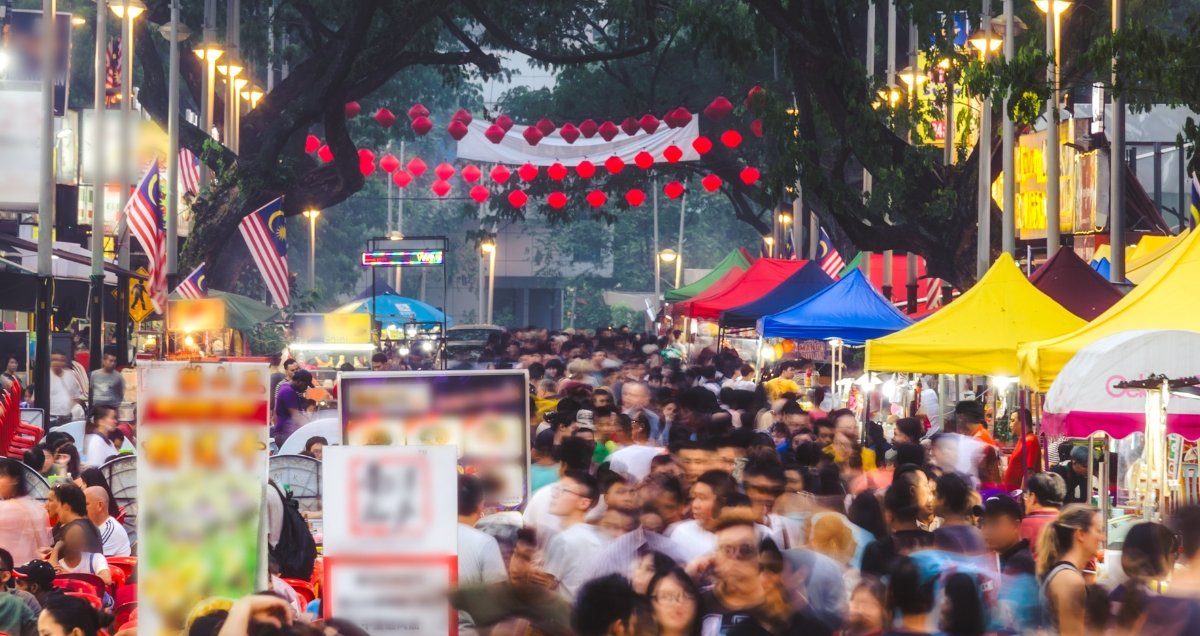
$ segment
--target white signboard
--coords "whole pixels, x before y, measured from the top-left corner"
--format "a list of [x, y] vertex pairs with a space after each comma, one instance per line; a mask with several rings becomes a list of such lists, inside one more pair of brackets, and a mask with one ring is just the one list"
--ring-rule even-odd
[[458, 626], [446, 595], [457, 579], [457, 459], [454, 446], [337, 446], [327, 448], [323, 461], [325, 587], [324, 616], [347, 618], [373, 635], [408, 634], [449, 634]]
[[0, 142], [0, 208], [11, 209], [32, 209], [37, 207], [39, 198], [39, 185], [42, 181], [40, 170], [41, 129], [44, 116], [42, 109], [39, 83], [0, 82]]

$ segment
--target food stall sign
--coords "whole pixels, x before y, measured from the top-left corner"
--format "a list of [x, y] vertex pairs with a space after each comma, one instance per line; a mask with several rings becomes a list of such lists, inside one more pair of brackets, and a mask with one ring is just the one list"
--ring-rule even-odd
[[440, 266], [444, 264], [445, 252], [441, 249], [421, 249], [417, 250], [385, 250], [362, 252], [362, 265], [370, 267], [417, 267]]
[[225, 302], [219, 298], [202, 298], [200, 299], [187, 299], [171, 300], [167, 318], [169, 331], [178, 332], [195, 332], [226, 329]]

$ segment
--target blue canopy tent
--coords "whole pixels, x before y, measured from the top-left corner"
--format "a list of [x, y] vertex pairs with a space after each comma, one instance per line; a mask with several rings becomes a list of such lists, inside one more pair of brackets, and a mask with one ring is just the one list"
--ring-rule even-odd
[[720, 315], [720, 326], [727, 328], [753, 328], [759, 318], [779, 312], [802, 302], [833, 283], [832, 279], [821, 269], [818, 263], [810, 261], [782, 282], [766, 296], [725, 311]]
[[842, 339], [846, 344], [859, 345], [870, 339], [877, 338], [893, 333], [911, 325], [912, 321], [893, 306], [864, 278], [861, 270], [855, 269], [836, 283], [813, 295], [806, 300], [783, 311], [760, 318], [756, 327], [762, 337], [807, 340]]
[[444, 323], [448, 326], [452, 325], [452, 321], [441, 310], [417, 300], [397, 295], [389, 290], [375, 296], [354, 300], [336, 309], [331, 313], [372, 313], [375, 319], [384, 324], [393, 323], [401, 326], [405, 323]]

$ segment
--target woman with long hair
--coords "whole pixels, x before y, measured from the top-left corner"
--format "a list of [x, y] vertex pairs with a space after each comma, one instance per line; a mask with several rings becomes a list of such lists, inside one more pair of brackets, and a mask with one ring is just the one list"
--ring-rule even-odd
[[659, 636], [700, 636], [699, 592], [691, 578], [678, 566], [658, 573], [651, 579], [647, 591], [647, 597], [650, 601], [651, 618]]
[[96, 404], [92, 410], [91, 416], [87, 421], [85, 426], [84, 447], [84, 457], [87, 465], [98, 467], [119, 453], [117, 449], [109, 438], [111, 433], [116, 430], [117, 422], [116, 408]]
[[7, 458], [0, 458], [0, 544], [11, 553], [15, 564], [23, 564], [31, 560], [40, 558], [39, 553], [44, 549], [50, 547], [50, 537], [48, 516], [44, 507], [28, 495], [27, 484], [25, 480], [25, 469], [18, 460]]
[[1128, 579], [1112, 591], [1109, 598], [1116, 627], [1128, 633], [1134, 633], [1147, 610], [1147, 603], [1156, 590], [1151, 586], [1169, 577], [1173, 566], [1173, 559], [1179, 542], [1169, 528], [1159, 523], [1145, 522], [1133, 526], [1126, 535], [1121, 554], [1121, 567]]
[[1050, 627], [1065, 636], [1081, 636], [1085, 633], [1084, 612], [1086, 607], [1087, 593], [1083, 570], [1103, 545], [1103, 521], [1095, 508], [1082, 504], [1073, 504], [1063, 508], [1055, 520], [1043, 527], [1038, 544], [1037, 573], [1041, 583], [1041, 596]]

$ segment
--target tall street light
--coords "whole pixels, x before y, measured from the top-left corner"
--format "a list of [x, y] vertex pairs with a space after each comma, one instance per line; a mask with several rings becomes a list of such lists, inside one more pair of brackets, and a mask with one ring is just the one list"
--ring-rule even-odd
[[46, 62], [41, 75], [41, 135], [40, 160], [41, 180], [39, 192], [37, 273], [38, 281], [35, 326], [37, 341], [35, 375], [35, 406], [50, 416], [50, 349], [51, 345], [50, 318], [53, 284], [52, 252], [53, 246], [53, 215], [55, 204], [55, 183], [54, 158], [55, 149], [54, 114], [55, 74], [52, 60], [56, 60], [57, 43], [56, 0], [43, 0], [42, 41], [41, 59]]
[[[908, 89], [908, 104], [911, 112], [916, 112], [917, 96], [919, 90], [929, 79], [928, 75], [921, 71], [917, 46], [918, 34], [915, 22], [910, 20], [909, 27], [909, 59], [908, 66], [899, 72], [898, 76]], [[918, 268], [917, 255], [910, 250], [906, 256], [906, 312], [912, 314], [916, 312], [918, 287]], [[907, 130], [907, 141], [912, 144], [912, 126]]]
[[[981, 100], [980, 115], [980, 130], [978, 142], [977, 155], [979, 160], [977, 198], [977, 277], [982, 277], [990, 267], [991, 223], [991, 142], [992, 132], [991, 109], [992, 104], [990, 96], [984, 95]], [[990, 21], [990, 0], [983, 0], [983, 22], [980, 29], [969, 38], [969, 43], [979, 51], [982, 63], [987, 64], [990, 54], [1000, 49], [1004, 42], [994, 34]]]
[[1060, 214], [1060, 145], [1059, 141], [1060, 61], [1059, 41], [1062, 14], [1070, 8], [1071, 3], [1067, 0], [1036, 0], [1035, 3], [1042, 12], [1046, 14], [1046, 51], [1051, 60], [1048, 65], [1047, 74], [1052, 86], [1051, 98], [1047, 103], [1047, 138], [1045, 152], [1045, 160], [1047, 180], [1046, 199], [1047, 258], [1052, 257], [1060, 247], [1061, 241]]
[[[1110, 245], [1110, 281], [1114, 283], [1125, 283], [1125, 239], [1124, 235], [1125, 219], [1124, 215], [1125, 181], [1125, 98], [1114, 92], [1112, 103], [1112, 123], [1110, 156], [1109, 215]], [[1113, 0], [1111, 10], [1112, 31], [1114, 35], [1122, 29], [1125, 17], [1124, 0]], [[1118, 84], [1118, 68], [1119, 60], [1113, 56], [1111, 80], [1114, 87]]]
[[[218, 59], [223, 55], [224, 51], [216, 42], [216, 0], [205, 0], [204, 10], [203, 37], [203, 45], [198, 49], [194, 49], [195, 54], [205, 63], [202, 79], [201, 127], [206, 135], [211, 136], [213, 127], [214, 92], [215, 80], [215, 66]], [[202, 162], [201, 167], [201, 185], [209, 182], [209, 170]]]
[[[1002, 146], [1002, 172], [1004, 176], [1003, 184], [1002, 235], [1001, 247], [1003, 251], [1015, 257], [1016, 246], [1015, 207], [1015, 123], [1011, 116], [1010, 106], [1011, 94], [1006, 94], [1003, 101]], [[1015, 58], [1015, 36], [1027, 30], [1024, 22], [1014, 15], [1014, 0], [1004, 0], [1004, 14], [992, 20], [992, 27], [1003, 35], [1003, 46], [1004, 58], [1007, 63], [1012, 63]]]
[[105, 175], [104, 138], [105, 134], [107, 55], [106, 51], [108, 0], [96, 0], [97, 7], [96, 16], [94, 91], [95, 134], [93, 135], [94, 155], [92, 179], [93, 183], [93, 212], [91, 246], [91, 297], [89, 305], [89, 330], [90, 371], [99, 368], [102, 358], [104, 327], [103, 295], [104, 291], [104, 232], [106, 181]]
[[[111, 10], [122, 22], [121, 63], [122, 67], [119, 157], [120, 185], [118, 193], [120, 210], [124, 211], [130, 195], [129, 189], [134, 179], [132, 171], [132, 118], [131, 114], [132, 96], [134, 38], [133, 21], [146, 10], [141, 0], [114, 0], [110, 5]], [[128, 353], [129, 321], [127, 306], [127, 284], [119, 278], [117, 287], [119, 312], [117, 318], [118, 363], [127, 363]], [[117, 256], [119, 265], [125, 269], [129, 269], [130, 247], [127, 232], [128, 222], [127, 215], [121, 213], [121, 221], [115, 232], [119, 248]]]
[[235, 109], [239, 93], [236, 83], [238, 77], [244, 69], [241, 64], [228, 55], [224, 63], [215, 67], [217, 71], [224, 79], [226, 89], [224, 98], [225, 106], [223, 117], [224, 119], [223, 136], [222, 140], [225, 146], [236, 153], [237, 151], [235, 123]]
[[[667, 248], [659, 252], [657, 259], [668, 266], [680, 264], [681, 260], [680, 256], [674, 249]], [[680, 282], [678, 276], [676, 276], [674, 288], [678, 289]]]
[[166, 277], [169, 290], [174, 288], [177, 280], [179, 196], [181, 192], [179, 186], [179, 78], [179, 45], [190, 36], [190, 30], [180, 20], [180, 0], [171, 0], [171, 23], [159, 27], [160, 34], [169, 41], [169, 86], [168, 129], [169, 147], [167, 160], [168, 204], [166, 223], [167, 248], [166, 261]]
[[314, 209], [309, 209], [302, 212], [302, 214], [309, 222], [310, 256], [308, 266], [308, 271], [309, 285], [310, 289], [315, 289], [315, 230], [317, 220], [321, 214], [320, 210]]
[[481, 244], [481, 249], [488, 259], [488, 278], [487, 293], [486, 324], [492, 324], [493, 320], [494, 302], [495, 265], [496, 255], [496, 244], [494, 238], [487, 238]]

